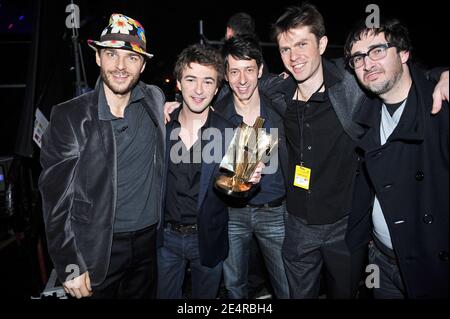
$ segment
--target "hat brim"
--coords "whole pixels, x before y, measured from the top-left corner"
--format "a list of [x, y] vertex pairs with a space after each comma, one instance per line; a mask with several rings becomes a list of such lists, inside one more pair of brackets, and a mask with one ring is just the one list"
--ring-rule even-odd
[[103, 41], [88, 40], [87, 42], [89, 46], [95, 50], [99, 48], [112, 48], [129, 50], [137, 53], [142, 55], [146, 58], [149, 59], [153, 58], [154, 55], [146, 52], [142, 50], [137, 50], [130, 45], [129, 46], [127, 42], [121, 41]]

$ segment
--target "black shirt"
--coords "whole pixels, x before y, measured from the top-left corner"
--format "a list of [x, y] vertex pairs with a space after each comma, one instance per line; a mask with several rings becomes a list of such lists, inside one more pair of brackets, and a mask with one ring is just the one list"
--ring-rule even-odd
[[170, 146], [167, 182], [167, 190], [165, 208], [165, 221], [174, 223], [193, 224], [197, 224], [197, 208], [200, 183], [201, 169], [202, 163], [201, 158], [202, 146], [201, 135], [204, 129], [209, 127], [210, 119], [210, 114], [205, 124], [199, 131], [199, 137], [193, 146], [188, 150], [179, 136], [179, 132], [181, 128], [178, 118], [181, 108], [173, 115], [173, 120], [168, 123], [167, 128], [167, 133], [170, 137]]
[[[293, 100], [297, 88], [294, 84], [287, 96], [289, 98], [284, 120], [289, 163], [287, 175], [287, 211], [305, 220], [309, 224], [329, 224], [334, 222], [348, 214], [350, 210], [353, 179], [357, 161], [354, 143], [344, 130], [336, 114], [328, 97], [327, 88], [335, 84], [337, 80], [333, 75], [324, 69], [324, 80], [325, 92], [317, 92], [306, 102]], [[311, 175], [309, 191], [293, 185], [296, 166], [302, 161], [305, 167], [311, 169]]]
[[98, 119], [105, 121], [110, 121], [113, 130], [116, 149], [117, 165], [117, 190], [116, 211], [114, 225], [114, 232], [126, 232], [139, 230], [158, 222], [159, 216], [152, 194], [153, 171], [152, 166], [154, 162], [156, 129], [149, 115], [142, 104], [145, 95], [138, 84], [132, 91], [129, 104], [125, 109], [123, 118], [116, 117], [111, 112], [106, 99], [103, 85], [100, 85]]
[[403, 104], [404, 100], [403, 101], [396, 103], [392, 104], [384, 103], [388, 112], [389, 112], [390, 116], [392, 117], [396, 110]]

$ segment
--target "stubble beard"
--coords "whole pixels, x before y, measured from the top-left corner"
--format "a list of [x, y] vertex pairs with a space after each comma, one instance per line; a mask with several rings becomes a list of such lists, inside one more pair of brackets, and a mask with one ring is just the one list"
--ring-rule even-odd
[[130, 83], [124, 88], [122, 88], [116, 85], [111, 81], [110, 82], [109, 76], [112, 77], [113, 75], [102, 69], [101, 70], [101, 76], [103, 81], [110, 90], [115, 94], [119, 95], [123, 95], [128, 93], [132, 91], [137, 84], [139, 80], [139, 76], [132, 76], [134, 75], [128, 73], [131, 79]]
[[401, 66], [400, 67], [400, 68], [396, 70], [393, 76], [389, 79], [383, 82], [378, 84], [377, 83], [371, 84], [370, 82], [367, 86], [367, 87], [370, 91], [377, 95], [381, 95], [385, 94], [393, 89], [395, 86], [400, 80], [403, 74], [403, 70]]

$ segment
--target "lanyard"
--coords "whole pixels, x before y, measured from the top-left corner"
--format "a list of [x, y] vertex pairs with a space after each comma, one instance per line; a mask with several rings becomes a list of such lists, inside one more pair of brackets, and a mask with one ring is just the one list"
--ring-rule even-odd
[[[296, 110], [297, 116], [297, 122], [299, 126], [300, 134], [300, 161], [298, 161], [298, 154], [297, 157], [297, 162], [299, 162], [301, 167], [304, 163], [303, 160], [303, 155], [304, 143], [303, 136], [304, 118], [306, 107], [306, 105], [303, 106], [302, 111], [301, 117], [300, 119], [299, 108], [297, 104]], [[322, 82], [322, 83], [318, 89], [311, 95], [311, 97], [320, 91], [324, 86], [324, 82]], [[298, 95], [299, 91], [297, 86], [296, 95], [296, 102], [298, 103]]]

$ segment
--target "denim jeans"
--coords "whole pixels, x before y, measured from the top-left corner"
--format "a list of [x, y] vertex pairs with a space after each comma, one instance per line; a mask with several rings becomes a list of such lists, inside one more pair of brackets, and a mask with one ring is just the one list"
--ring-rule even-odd
[[377, 265], [379, 268], [380, 280], [380, 284], [379, 288], [373, 288], [374, 298], [379, 299], [405, 299], [405, 289], [398, 266], [390, 261], [388, 259], [373, 243], [369, 243], [369, 263]]
[[164, 228], [164, 245], [158, 249], [157, 253], [158, 273], [158, 293], [157, 297], [161, 299], [180, 299], [185, 298], [182, 291], [186, 268], [188, 262], [190, 262], [192, 286], [192, 293], [191, 297], [194, 299], [213, 299], [217, 297], [221, 279], [223, 262], [221, 262], [212, 268], [205, 266], [201, 264], [199, 255], [198, 234], [191, 234], [187, 235], [181, 234], [169, 228]]
[[254, 208], [256, 207], [229, 208], [229, 254], [224, 263], [224, 280], [226, 288], [228, 291], [228, 297], [232, 299], [243, 299], [248, 298], [248, 262], [250, 251], [250, 243], [253, 233], [258, 242], [269, 276], [276, 298], [289, 298], [289, 294], [288, 285], [281, 253], [281, 249], [284, 238], [284, 224], [285, 204], [277, 207]]
[[291, 298], [299, 299], [310, 298], [319, 298], [319, 293], [322, 268], [324, 265], [327, 285], [327, 298], [352, 298], [351, 260], [350, 253], [345, 242], [345, 234], [347, 227], [348, 215], [331, 224], [321, 225], [309, 225], [302, 219], [291, 214], [287, 214], [286, 223], [286, 234], [282, 250], [283, 257], [291, 295]]

